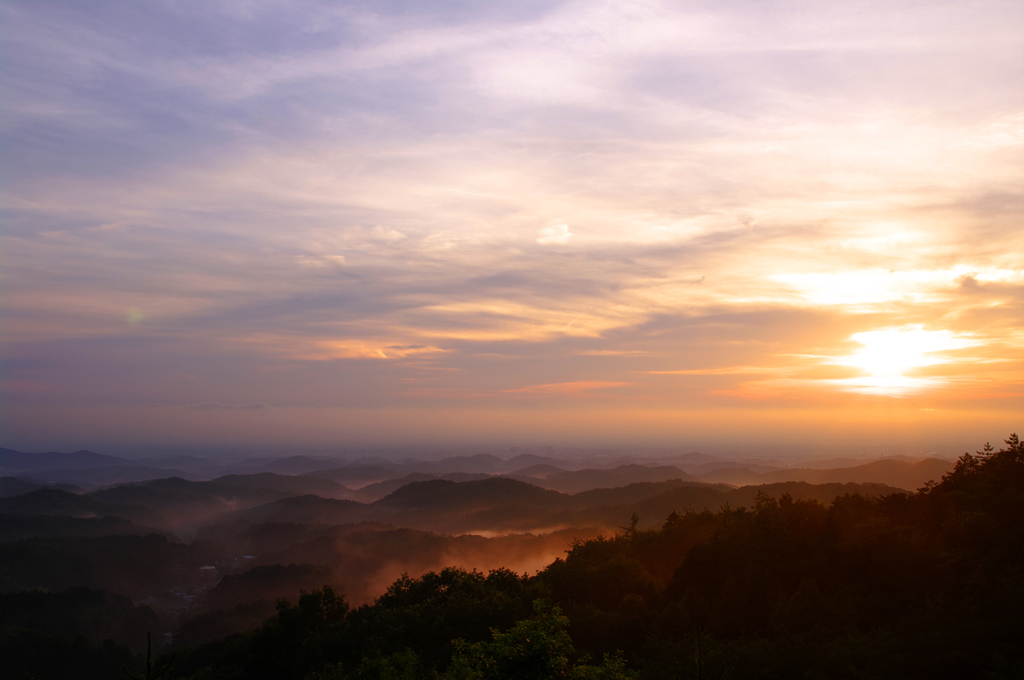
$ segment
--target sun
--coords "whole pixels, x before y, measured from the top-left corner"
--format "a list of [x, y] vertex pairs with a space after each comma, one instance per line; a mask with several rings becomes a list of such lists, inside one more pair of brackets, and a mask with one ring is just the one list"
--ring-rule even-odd
[[926, 330], [919, 326], [902, 327], [855, 333], [849, 338], [863, 345], [860, 349], [846, 356], [836, 358], [832, 363], [859, 369], [863, 372], [863, 376], [835, 381], [857, 391], [885, 394], [899, 394], [934, 386], [936, 380], [910, 375], [914, 369], [946, 363], [951, 360], [941, 353], [976, 345], [975, 341], [946, 330]]

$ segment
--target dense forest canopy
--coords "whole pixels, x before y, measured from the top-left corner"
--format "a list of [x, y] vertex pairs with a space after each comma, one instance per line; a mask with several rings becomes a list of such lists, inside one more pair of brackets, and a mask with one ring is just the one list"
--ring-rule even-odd
[[[654, 528], [645, 528], [635, 514], [616, 535], [574, 541], [565, 554], [531, 577], [500, 568], [486, 573], [449, 567], [417, 578], [402, 576], [374, 601], [356, 607], [331, 586], [312, 586], [295, 601], [280, 599], [266, 620], [249, 632], [166, 651], [163, 658], [174, 677], [199, 679], [492, 678], [1016, 678], [1024, 676], [1024, 655], [1019, 639], [1024, 626], [1024, 447], [1013, 434], [1002, 448], [964, 454], [941, 480], [912, 493], [839, 496], [827, 506], [817, 500], [759, 494], [751, 507], [723, 507], [716, 511], [679, 507]], [[82, 590], [74, 594], [4, 594], [2, 654], [12, 677], [107, 677], [121, 663], [139, 674], [141, 654], [99, 639], [107, 629], [94, 621], [88, 640], [20, 615], [14, 598], [37, 598], [37, 606], [86, 612], [103, 599]], [[219, 595], [229, 607], [232, 592], [244, 592], [248, 582], [235, 577]], [[291, 568], [310, 585], [323, 574], [316, 569]], [[163, 543], [159, 559], [171, 564], [182, 556]], [[280, 576], [266, 568], [246, 578], [252, 583]]]

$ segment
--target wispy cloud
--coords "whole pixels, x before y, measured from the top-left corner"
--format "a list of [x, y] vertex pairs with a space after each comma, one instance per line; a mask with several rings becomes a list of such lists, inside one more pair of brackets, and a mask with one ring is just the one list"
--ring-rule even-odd
[[[680, 412], [705, 407], [740, 408], [751, 399], [832, 400], [842, 409], [864, 396], [963, 401], [962, 409], [1019, 410], [1024, 276], [1020, 225], [1024, 215], [1021, 5], [877, 2], [817, 9], [802, 3], [528, 3], [345, 5], [309, 1], [296, 4], [223, 2], [150, 6], [7, 3], [0, 9], [7, 60], [0, 79], [5, 175], [0, 309], [5, 402], [10, 408], [161, 405], [268, 403], [275, 409], [450, 408], [534, 393], [567, 410], [592, 398], [651, 401]], [[859, 335], [909, 327], [973, 340], [973, 346], [905, 376], [915, 389], [877, 384], [829, 360], [856, 354]], [[31, 423], [6, 430], [33, 437]], [[231, 418], [227, 408], [210, 408], [208, 416]]]
[[514, 394], [519, 393], [565, 395], [576, 395], [589, 394], [595, 391], [627, 386], [631, 383], [621, 382], [597, 381], [573, 381], [573, 382], [533, 385], [525, 387], [504, 390], [504, 392]]
[[244, 403], [203, 402], [191, 405], [191, 408], [199, 410], [260, 410], [269, 407], [262, 402]]

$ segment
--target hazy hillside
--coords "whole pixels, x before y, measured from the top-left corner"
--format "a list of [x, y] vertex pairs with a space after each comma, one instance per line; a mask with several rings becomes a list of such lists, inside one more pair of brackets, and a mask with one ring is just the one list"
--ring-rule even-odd
[[324, 498], [311, 494], [301, 496], [284, 498], [267, 504], [228, 513], [218, 518], [218, 523], [240, 520], [251, 523], [261, 523], [266, 522], [308, 524], [347, 524], [366, 520], [373, 512], [367, 505], [355, 501]]
[[[438, 478], [427, 473], [414, 473], [366, 486], [353, 492], [334, 480], [318, 476], [265, 473], [225, 475], [211, 481], [192, 481], [174, 477], [114, 486], [80, 495], [45, 488], [0, 500], [0, 514], [82, 517], [117, 516], [142, 525], [191, 532], [205, 523], [222, 523], [240, 520], [248, 523], [277, 522], [339, 524], [376, 520], [405, 527], [452, 533], [545, 531], [572, 526], [620, 527], [633, 512], [639, 513], [644, 526], [652, 525], [671, 512], [689, 507], [717, 509], [726, 503], [751, 505], [754, 491], [683, 480], [685, 473], [673, 466], [651, 467], [628, 465], [605, 470], [560, 471], [545, 480], [490, 476], [483, 473], [453, 472]], [[839, 487], [809, 491], [804, 486], [784, 487], [797, 497], [813, 497], [825, 502], [845, 491]], [[492, 464], [492, 459], [471, 457], [461, 461], [464, 467]], [[862, 493], [877, 494], [893, 490], [887, 486], [860, 487]], [[570, 495], [544, 486], [586, 490]], [[871, 477], [875, 464], [865, 471], [853, 467], [854, 474]], [[814, 471], [824, 476], [837, 471]], [[605, 489], [592, 487], [605, 482]]]
[[914, 462], [904, 460], [884, 459], [851, 467], [826, 469], [794, 468], [764, 472], [754, 472], [748, 468], [736, 467], [722, 467], [701, 475], [700, 480], [745, 485], [792, 481], [799, 481], [815, 484], [838, 483], [877, 483], [912, 491], [921, 487], [930, 480], [938, 481], [951, 466], [951, 462], [938, 459], [926, 459]]
[[296, 495], [309, 494], [314, 494], [325, 497], [340, 498], [350, 496], [350, 490], [341, 484], [329, 479], [296, 475], [288, 475], [266, 472], [251, 474], [236, 474], [221, 476], [210, 481], [214, 484], [219, 484], [229, 486], [237, 486], [255, 490], [262, 489], [268, 489]]
[[676, 479], [689, 481], [695, 479], [675, 466], [664, 466], [650, 467], [633, 464], [628, 464], [609, 469], [591, 469], [554, 473], [542, 478], [524, 480], [542, 487], [567, 493], [576, 493], [590, 489], [614, 487], [640, 482], [658, 482]]
[[0, 514], [0, 542], [11, 542], [34, 537], [67, 536], [92, 537], [115, 535], [143, 535], [154, 532], [152, 528], [141, 526], [120, 517], [109, 516], [101, 517], [75, 517], [65, 516]]
[[402, 476], [406, 474], [393, 466], [369, 465], [358, 465], [360, 466], [343, 467], [328, 469], [322, 469], [305, 473], [306, 475], [328, 479], [338, 482], [351, 489], [357, 489], [370, 484]]
[[[457, 471], [452, 479], [390, 480], [401, 486], [372, 503], [293, 492], [314, 489], [335, 494], [346, 489], [330, 478], [262, 473], [223, 476], [207, 483], [173, 478], [112, 487], [80, 495], [47, 488], [0, 500], [0, 551], [0, 593], [42, 588], [56, 592], [78, 586], [107, 589], [149, 603], [164, 630], [177, 630], [176, 645], [201, 645], [255, 628], [275, 613], [275, 599], [297, 602], [299, 592], [332, 585], [352, 603], [369, 605], [403, 574], [412, 579], [453, 566], [469, 570], [509, 569], [530, 574], [542, 571], [536, 586], [557, 594], [576, 618], [574, 633], [587, 651], [599, 651], [608, 634], [641, 650], [633, 632], [644, 629], [640, 620], [607, 618], [635, 607], [652, 607], [694, 547], [706, 545], [745, 522], [755, 531], [774, 512], [790, 513], [798, 524], [806, 514], [819, 532], [830, 526], [823, 516], [843, 517], [877, 505], [897, 518], [912, 498], [885, 484], [782, 482], [735, 487], [674, 478], [565, 493], [509, 477]], [[630, 465], [604, 470], [559, 471], [565, 482], [587, 485], [600, 480], [679, 475], [676, 466], [651, 468]], [[172, 536], [143, 535], [147, 529], [125, 518], [159, 518], [161, 528], [199, 527], [194, 540], [185, 543]], [[783, 541], [760, 547], [769, 553], [789, 545]], [[699, 565], [699, 548], [688, 564]], [[131, 618], [128, 609], [115, 616]], [[625, 549], [638, 551], [627, 559]]]
[[131, 464], [129, 460], [119, 457], [82, 450], [69, 453], [54, 452], [34, 453], [25, 453], [0, 447], [0, 470], [8, 471], [53, 470], [87, 468]]
[[856, 494], [872, 498], [884, 496], [900, 492], [899, 488], [883, 484], [871, 483], [844, 482], [815, 484], [806, 482], [786, 482], [746, 486], [731, 491], [726, 494], [726, 500], [733, 507], [754, 507], [758, 493], [778, 498], [786, 494], [797, 500], [814, 500], [827, 506], [836, 498], [849, 494]]
[[[560, 670], [539, 677], [566, 677], [569, 660], [581, 657], [575, 676], [622, 680], [705, 677], [877, 677], [881, 678], [1012, 677], [1023, 662], [1018, 637], [1024, 605], [1016, 577], [1024, 560], [1021, 516], [1024, 450], [1014, 438], [1012, 449], [991, 456], [965, 457], [934, 487], [914, 494], [898, 493], [884, 485], [780, 483], [735, 489], [689, 482], [666, 490], [661, 482], [587, 493], [593, 501], [609, 491], [641, 500], [614, 509], [656, 513], [682, 502], [689, 506], [644, 525], [628, 520], [615, 534], [589, 538], [577, 529], [546, 536], [446, 536], [417, 530], [379, 527], [263, 525], [244, 530], [263, 551], [252, 566], [213, 588], [204, 611], [180, 628], [183, 642], [194, 645], [254, 626], [254, 614], [269, 605], [269, 599], [243, 602], [270, 592], [294, 592], [319, 575], [338, 590], [317, 589], [280, 608], [258, 631], [178, 653], [184, 675], [192, 677], [278, 677], [311, 678], [310, 668], [351, 669], [350, 678], [372, 668], [374, 677], [434, 676], [454, 680], [482, 654], [491, 668], [503, 660], [543, 660]], [[447, 486], [436, 481], [414, 484], [392, 501], [418, 507], [431, 504], [438, 488], [474, 502], [482, 481]], [[552, 492], [546, 497], [511, 486], [508, 494], [547, 505], [575, 497]], [[540, 571], [522, 568], [555, 538], [549, 562]], [[367, 595], [382, 588], [372, 575], [397, 575], [382, 594], [371, 601]], [[480, 573], [492, 559], [528, 575], [502, 570]], [[705, 512], [694, 505], [724, 501], [723, 507]], [[523, 677], [516, 667], [490, 677]], [[365, 605], [351, 609], [337, 591]], [[433, 562], [467, 567], [434, 570]]]
[[364, 502], [373, 502], [385, 497], [410, 483], [434, 480], [443, 480], [455, 482], [480, 480], [489, 478], [490, 475], [479, 473], [463, 473], [455, 472], [438, 475], [419, 472], [415, 472], [384, 481], [366, 485], [351, 494], [354, 499]]
[[298, 455], [279, 459], [269, 462], [257, 465], [256, 467], [259, 471], [290, 475], [297, 475], [325, 469], [334, 461], [322, 458], [316, 458]]
[[327, 565], [299, 564], [290, 563], [258, 566], [238, 574], [224, 576], [207, 594], [203, 607], [210, 611], [233, 608], [237, 606], [261, 600], [274, 600], [282, 598], [293, 598], [301, 590], [311, 590], [333, 581], [333, 568]]
[[614, 530], [626, 523], [633, 513], [640, 514], [642, 526], [655, 526], [673, 511], [718, 509], [726, 504], [752, 506], [758, 490], [773, 494], [789, 493], [797, 498], [812, 498], [827, 503], [837, 496], [847, 493], [879, 495], [898, 491], [883, 485], [841, 485], [815, 486], [804, 483], [789, 483], [733, 489], [728, 486], [679, 481], [634, 484], [623, 487], [592, 490], [572, 495], [544, 489], [509, 478], [487, 478], [482, 480], [459, 482], [432, 480], [408, 484], [382, 499], [371, 504], [323, 499], [313, 496], [284, 499], [265, 505], [224, 515], [218, 522], [241, 521], [249, 523], [276, 522], [339, 524], [360, 521], [377, 521], [401, 526], [449, 533], [544, 532], [571, 526], [595, 526]]
[[[689, 486], [704, 487], [709, 486], [699, 482], [690, 482], [676, 479], [666, 481], [656, 482], [638, 482], [622, 486], [592, 489], [575, 493], [570, 496], [568, 503], [571, 508], [586, 508], [627, 505], [680, 487]], [[718, 490], [727, 490], [731, 487], [718, 485]]]
[[190, 481], [179, 478], [168, 478], [133, 484], [120, 485], [86, 494], [90, 498], [113, 504], [146, 506], [160, 513], [162, 526], [187, 528], [227, 512], [263, 504], [289, 496], [289, 492], [263, 488], [250, 488], [245, 485]]
[[40, 482], [32, 482], [13, 477], [0, 477], [0, 498], [19, 495], [43, 488], [47, 487], [47, 484]]
[[566, 468], [558, 467], [553, 465], [541, 463], [532, 465], [526, 467], [515, 471], [506, 475], [512, 478], [521, 479], [525, 481], [536, 480], [544, 480], [551, 476], [566, 472]]
[[519, 572], [535, 572], [563, 554], [574, 538], [584, 539], [596, 536], [597, 530], [583, 527], [544, 535], [514, 534], [492, 537], [473, 535], [453, 536], [406, 528], [369, 528], [339, 526], [308, 540], [290, 543], [274, 551], [268, 551], [256, 559], [256, 566], [279, 564], [301, 564], [324, 565], [332, 569], [332, 579], [354, 602], [367, 602], [377, 596], [393, 581], [404, 573], [418, 575], [450, 565], [485, 571], [504, 567]]
[[95, 489], [120, 484], [144, 482], [156, 479], [175, 477], [191, 480], [201, 480], [205, 478], [202, 474], [194, 473], [178, 469], [156, 468], [133, 464], [126, 465], [110, 465], [86, 468], [34, 470], [30, 474], [34, 477], [53, 484], [72, 484], [89, 489]]
[[917, 460], [895, 458], [857, 463], [856, 459], [835, 459], [831, 465], [815, 464], [784, 469], [779, 461], [731, 460], [695, 453], [638, 461], [611, 457], [599, 461], [563, 460], [531, 454], [520, 454], [506, 460], [490, 454], [451, 456], [434, 461], [409, 459], [398, 461], [369, 458], [343, 463], [333, 459], [308, 456], [256, 459], [237, 462], [207, 460], [193, 455], [132, 460], [90, 452], [29, 454], [3, 449], [5, 460], [45, 484], [71, 484], [91, 489], [175, 477], [193, 481], [232, 480], [255, 489], [261, 484], [253, 475], [276, 474], [280, 477], [311, 477], [334, 481], [344, 488], [303, 486], [298, 481], [288, 487], [283, 480], [265, 482], [265, 486], [296, 494], [307, 493], [372, 502], [385, 496], [409, 482], [436, 479], [463, 481], [491, 476], [506, 476], [554, 490], [572, 493], [590, 489], [622, 486], [633, 482], [679, 479], [731, 484], [737, 486], [785, 481], [805, 481], [813, 483], [881, 483], [911, 490], [940, 475], [949, 462], [935, 459]]
[[508, 478], [489, 478], [474, 481], [456, 482], [440, 479], [407, 484], [374, 504], [376, 507], [406, 511], [415, 510], [461, 512], [473, 511], [500, 504], [518, 504], [527, 503], [533, 505], [557, 504], [563, 495], [529, 484]]
[[43, 488], [21, 495], [0, 499], [0, 512], [15, 515], [42, 515], [75, 517], [79, 518], [113, 516], [136, 520], [152, 522], [158, 521], [159, 515], [150, 508], [140, 503], [120, 502], [108, 502], [85, 495], [81, 495], [57, 489]]

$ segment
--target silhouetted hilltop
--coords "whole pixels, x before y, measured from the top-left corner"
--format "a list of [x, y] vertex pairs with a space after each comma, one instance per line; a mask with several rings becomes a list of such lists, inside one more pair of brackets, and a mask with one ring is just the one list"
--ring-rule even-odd
[[490, 454], [477, 454], [470, 456], [457, 456], [449, 457], [436, 461], [426, 461], [418, 463], [412, 466], [413, 470], [418, 472], [449, 473], [473, 473], [498, 474], [506, 469], [506, 461]]
[[671, 466], [648, 467], [636, 464], [620, 465], [613, 469], [587, 469], [553, 474], [534, 483], [545, 488], [568, 493], [576, 493], [590, 489], [614, 487], [640, 482], [658, 482], [676, 479], [689, 481], [695, 479], [678, 468]]
[[752, 508], [759, 492], [772, 495], [790, 494], [795, 500], [814, 500], [827, 505], [840, 496], [853, 492], [870, 498], [901, 491], [896, 488], [878, 484], [840, 484], [816, 485], [800, 482], [786, 482], [769, 485], [753, 485], [734, 489], [721, 485], [688, 484], [639, 501], [624, 509], [639, 516], [641, 529], [655, 526], [665, 517], [674, 512], [680, 513], [689, 510], [700, 512], [706, 510], [717, 511], [726, 506]]
[[203, 475], [192, 473], [177, 469], [156, 468], [133, 464], [127, 465], [110, 465], [77, 469], [59, 469], [37, 470], [30, 472], [32, 476], [56, 485], [62, 484], [72, 484], [92, 489], [113, 485], [140, 482], [177, 476], [184, 479], [195, 480], [204, 479]]
[[369, 503], [379, 500], [393, 493], [399, 489], [411, 483], [435, 480], [444, 480], [454, 482], [472, 481], [490, 478], [491, 475], [480, 473], [460, 473], [456, 472], [439, 475], [424, 473], [412, 473], [377, 483], [367, 485], [355, 491], [351, 494], [354, 499]]
[[[197, 532], [196, 540], [210, 542], [223, 546], [227, 555], [246, 555], [261, 559], [266, 554], [276, 552], [286, 555], [291, 545], [319, 540], [326, 541], [336, 540], [338, 536], [357, 531], [380, 531], [396, 529], [394, 525], [369, 521], [334, 525], [317, 523], [271, 522], [255, 523], [239, 516], [228, 521], [206, 525]], [[235, 565], [232, 569], [252, 567], [256, 562], [245, 561], [240, 565]], [[289, 559], [282, 562], [286, 564], [294, 563], [296, 559]], [[261, 564], [274, 563], [263, 560]]]
[[307, 476], [317, 477], [331, 480], [342, 484], [350, 488], [358, 488], [370, 484], [403, 476], [405, 473], [392, 466], [372, 465], [355, 465], [351, 466], [317, 470], [303, 474]]
[[205, 466], [211, 464], [209, 459], [191, 455], [178, 455], [165, 457], [144, 459], [139, 462], [153, 467], [172, 468], [178, 467], [185, 468], [197, 466]]
[[324, 498], [310, 494], [301, 496], [284, 498], [270, 503], [230, 513], [219, 519], [218, 523], [238, 519], [252, 523], [273, 522], [277, 523], [320, 524], [346, 524], [361, 521], [371, 513], [367, 505], [355, 501]]
[[918, 461], [883, 459], [851, 467], [822, 469], [808, 468], [796, 468], [758, 472], [738, 464], [722, 465], [701, 474], [699, 478], [703, 481], [748, 485], [790, 481], [798, 481], [816, 484], [839, 483], [878, 483], [906, 490], [916, 490], [930, 480], [938, 480], [949, 469], [951, 462], [938, 459], [929, 458]]
[[[489, 454], [479, 454], [471, 456], [453, 456], [434, 461], [381, 461], [385, 464], [368, 461], [357, 461], [329, 469], [320, 469], [302, 474], [331, 479], [352, 488], [404, 478], [408, 481], [421, 481], [434, 478], [457, 479], [457, 475], [471, 475], [475, 478], [511, 473], [522, 474], [524, 469], [541, 465], [550, 466], [561, 462], [550, 458], [528, 454], [518, 455], [507, 461]], [[550, 469], [550, 471], [565, 472], [565, 467]], [[400, 487], [396, 486], [388, 492]], [[387, 494], [381, 493], [379, 498]]]
[[21, 495], [39, 489], [48, 487], [48, 485], [41, 482], [32, 482], [17, 478], [8, 476], [9, 477], [0, 477], [0, 498]]
[[169, 526], [185, 526], [199, 523], [221, 514], [241, 508], [253, 507], [289, 496], [288, 492], [264, 488], [251, 488], [234, 484], [226, 484], [214, 482], [197, 482], [174, 477], [135, 484], [120, 485], [86, 494], [91, 498], [108, 503], [124, 505], [141, 505], [161, 513], [163, 524]]
[[143, 518], [156, 519], [156, 515], [140, 504], [109, 502], [57, 489], [43, 488], [21, 495], [0, 499], [0, 513], [15, 515], [42, 515], [76, 517], [98, 517], [111, 516], [135, 519]]
[[292, 494], [314, 494], [326, 497], [337, 497], [349, 494], [349, 489], [342, 485], [329, 479], [315, 477], [294, 475], [284, 475], [268, 472], [251, 474], [236, 474], [221, 476], [210, 481], [214, 484], [243, 487], [254, 490], [267, 489]]
[[513, 479], [495, 477], [475, 481], [457, 482], [446, 480], [432, 480], [407, 484], [373, 504], [378, 507], [405, 510], [442, 510], [448, 512], [471, 512], [500, 505], [523, 504], [534, 506], [560, 506], [564, 495]]
[[321, 527], [304, 539], [286, 543], [257, 557], [255, 567], [277, 564], [305, 564], [329, 566], [333, 571], [330, 583], [344, 590], [350, 599], [360, 603], [369, 602], [379, 596], [390, 583], [404, 574], [419, 575], [455, 563], [470, 569], [486, 570], [504, 567], [521, 572], [534, 572], [564, 553], [567, 546], [575, 538], [589, 538], [597, 535], [596, 529], [581, 528], [543, 535], [513, 534], [494, 537], [475, 535], [442, 535], [422, 530], [363, 524], [351, 526]]
[[546, 479], [551, 476], [567, 472], [566, 469], [547, 464], [534, 464], [507, 474], [506, 476], [525, 481]]
[[259, 471], [282, 474], [295, 475], [303, 474], [324, 469], [334, 461], [327, 459], [297, 455], [275, 460], [271, 462], [258, 466]]
[[573, 494], [568, 501], [568, 506], [572, 508], [590, 508], [606, 506], [619, 506], [637, 503], [645, 499], [657, 496], [681, 487], [687, 487], [710, 488], [725, 492], [731, 489], [724, 485], [707, 485], [700, 482], [685, 481], [678, 479], [666, 480], [668, 481], [650, 482], [639, 482], [617, 487], [592, 489]]
[[34, 537], [65, 536], [95, 537], [113, 535], [143, 535], [154, 532], [152, 528], [140, 526], [127, 519], [113, 516], [97, 517], [73, 517], [65, 516], [0, 514], [0, 542], [11, 542]]
[[766, 473], [764, 481], [802, 481], [814, 484], [878, 482], [912, 491], [924, 486], [930, 480], [938, 481], [949, 471], [951, 462], [943, 460], [930, 458], [915, 462], [884, 459], [849, 468], [838, 468], [822, 470], [802, 469], [795, 472], [789, 471], [778, 471]]
[[449, 533], [550, 531], [554, 528], [574, 526], [620, 527], [634, 512], [640, 515], [644, 527], [671, 513], [689, 508], [715, 510], [727, 504], [751, 505], [759, 489], [829, 502], [838, 495], [854, 492], [873, 495], [896, 491], [882, 485], [833, 485], [818, 487], [804, 483], [784, 483], [777, 485], [736, 489], [727, 486], [677, 480], [638, 483], [621, 487], [591, 490], [572, 495], [545, 489], [506, 477], [487, 477], [483, 479], [461, 482], [439, 479], [408, 483], [380, 500], [367, 504], [349, 500], [326, 499], [313, 495], [284, 498], [265, 504], [214, 516], [200, 535], [207, 536], [214, 525], [222, 541], [232, 532], [225, 527], [239, 521], [235, 532], [263, 522], [305, 524], [342, 524], [369, 521]]
[[293, 564], [279, 564], [258, 566], [239, 574], [226, 576], [206, 594], [204, 606], [207, 610], [212, 610], [232, 608], [238, 605], [265, 599], [274, 600], [282, 598], [297, 599], [297, 593], [301, 590], [311, 590], [329, 582], [332, 577], [332, 569], [327, 565]]
[[[881, 483], [911, 490], [940, 474], [949, 463], [935, 459], [918, 460], [891, 458], [849, 466], [854, 459], [835, 459], [840, 468], [815, 464], [800, 468], [781, 469], [779, 461], [728, 460], [697, 453], [645, 460], [642, 464], [622, 456], [573, 460], [564, 460], [524, 453], [507, 460], [490, 454], [451, 456], [433, 461], [414, 459], [387, 461], [376, 457], [342, 463], [333, 459], [304, 455], [233, 462], [207, 460], [193, 455], [139, 460], [132, 460], [91, 452], [27, 454], [3, 448], [5, 460], [44, 484], [67, 483], [93, 489], [119, 484], [136, 483], [175, 476], [194, 481], [266, 473], [326, 478], [350, 489], [366, 489], [356, 499], [371, 502], [410, 482], [436, 478], [462, 481], [490, 476], [507, 476], [571, 494], [588, 489], [617, 487], [636, 482], [681, 479], [744, 485], [789, 481], [805, 481], [813, 483]], [[310, 493], [346, 497], [342, 491], [316, 487], [303, 488], [297, 485], [285, 489], [280, 483], [273, 486], [294, 493]]]
[[69, 453], [52, 452], [34, 453], [25, 453], [10, 449], [0, 448], [0, 470], [11, 471], [74, 469], [130, 464], [130, 460], [119, 457], [82, 450]]
[[[424, 677], [463, 678], [481, 653], [504, 658], [524, 645], [546, 663], [586, 656], [606, 663], [574, 676], [616, 679], [680, 677], [1016, 677], [1023, 661], [1019, 641], [1024, 601], [1019, 578], [1024, 561], [1024, 449], [1014, 434], [1005, 450], [966, 454], [934, 484], [910, 494], [879, 483], [774, 482], [737, 488], [676, 479], [564, 494], [505, 477], [458, 482], [440, 479], [409, 483], [372, 505], [303, 494], [217, 515], [189, 545], [158, 536], [50, 537], [0, 543], [0, 592], [29, 588], [104, 587], [152, 602], [167, 620], [194, 617], [179, 628], [178, 644], [209, 644], [179, 653], [174, 672], [192, 678]], [[246, 486], [164, 480], [116, 493], [163, 495], [167, 507], [185, 507], [216, 492], [252, 493]], [[38, 648], [20, 633], [1, 628], [6, 651]], [[14, 519], [81, 523], [103, 521], [33, 516]], [[331, 525], [355, 515], [378, 521]], [[75, 658], [89, 658], [91, 648], [83, 640]], [[524, 527], [551, 532], [542, 535], [519, 533]], [[272, 609], [278, 595], [292, 601]], [[254, 632], [261, 616], [274, 617]], [[17, 616], [32, 616], [30, 602]]]
[[754, 507], [758, 494], [764, 494], [774, 497], [780, 497], [787, 494], [795, 500], [813, 500], [827, 506], [836, 498], [849, 494], [857, 494], [869, 498], [876, 498], [902, 492], [901, 488], [877, 483], [859, 483], [855, 482], [814, 484], [806, 482], [786, 482], [746, 486], [726, 492], [726, 500], [732, 507]]
[[539, 466], [548, 466], [563, 470], [572, 464], [565, 461], [545, 456], [541, 456], [534, 454], [519, 454], [506, 461], [504, 469], [516, 472], [523, 472], [525, 468]]

